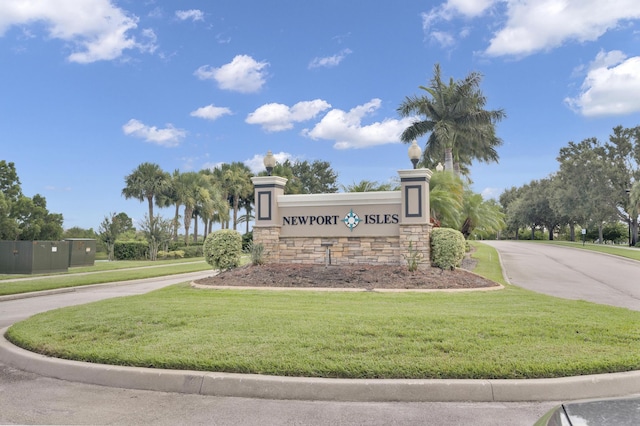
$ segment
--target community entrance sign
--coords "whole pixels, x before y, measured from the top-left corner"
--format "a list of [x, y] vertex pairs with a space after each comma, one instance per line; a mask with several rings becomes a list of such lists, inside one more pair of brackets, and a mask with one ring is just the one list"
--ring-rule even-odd
[[264, 176], [252, 178], [255, 190], [256, 218], [253, 230], [254, 244], [264, 245], [266, 263], [327, 263], [328, 250], [333, 264], [367, 263], [372, 264], [404, 264], [411, 251], [422, 253], [423, 268], [429, 265], [429, 239], [431, 228], [429, 213], [429, 180], [432, 172], [427, 169], [399, 170], [401, 185], [400, 191], [348, 193], [283, 195], [287, 179], [276, 176]]

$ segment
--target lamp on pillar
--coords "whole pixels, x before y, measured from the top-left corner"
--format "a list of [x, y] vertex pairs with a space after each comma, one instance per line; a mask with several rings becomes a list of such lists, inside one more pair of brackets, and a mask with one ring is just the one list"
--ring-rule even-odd
[[438, 172], [442, 172], [444, 169], [444, 167], [440, 161], [436, 166], [436, 171]]
[[417, 164], [420, 159], [422, 152], [421, 148], [418, 146], [416, 141], [414, 140], [410, 146], [408, 150], [408, 154], [411, 161], [413, 165], [413, 168], [415, 169], [417, 168]]
[[263, 162], [265, 167], [267, 171], [268, 176], [271, 176], [274, 166], [275, 168], [276, 160], [274, 156], [270, 150], [268, 150], [267, 154], [264, 158]]

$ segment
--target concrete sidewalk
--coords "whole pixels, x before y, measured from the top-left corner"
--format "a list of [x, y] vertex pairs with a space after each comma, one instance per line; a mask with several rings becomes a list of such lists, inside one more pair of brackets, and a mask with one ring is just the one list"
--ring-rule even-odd
[[217, 396], [274, 399], [373, 402], [391, 401], [408, 402], [450, 402], [454, 401], [487, 402], [551, 401], [611, 397], [640, 393], [640, 371], [550, 379], [508, 380], [425, 380], [403, 379], [333, 379], [267, 376], [252, 374], [237, 374], [127, 367], [87, 363], [53, 358], [33, 353], [14, 346], [4, 338], [7, 328], [0, 330], [0, 362], [18, 369], [53, 378], [90, 384], [132, 389]]

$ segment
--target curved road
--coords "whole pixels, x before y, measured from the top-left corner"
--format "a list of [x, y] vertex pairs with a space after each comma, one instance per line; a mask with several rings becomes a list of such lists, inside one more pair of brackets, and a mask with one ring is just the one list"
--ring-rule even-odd
[[[180, 394], [102, 387], [52, 379], [21, 371], [0, 363], [0, 424], [146, 424], [163, 425], [186, 424], [253, 425], [414, 425], [530, 425], [555, 404], [551, 402], [536, 403], [380, 403], [264, 400]], [[583, 251], [523, 243], [497, 241], [487, 243], [499, 249], [509, 279], [513, 284], [562, 297], [591, 300], [640, 310], [640, 294], [632, 283], [640, 271], [640, 264]], [[0, 300], [0, 328], [43, 311], [102, 299], [144, 293], [157, 288], [209, 275], [205, 272], [80, 289], [73, 292], [15, 300]]]
[[482, 241], [499, 250], [507, 278], [512, 284], [538, 292], [567, 299], [582, 300], [636, 310], [640, 310], [640, 262], [581, 249], [520, 241]]

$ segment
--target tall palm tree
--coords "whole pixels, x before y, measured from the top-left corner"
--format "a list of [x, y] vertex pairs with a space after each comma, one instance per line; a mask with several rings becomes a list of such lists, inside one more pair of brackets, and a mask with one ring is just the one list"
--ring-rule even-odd
[[177, 187], [177, 196], [184, 208], [183, 221], [185, 232], [185, 244], [189, 245], [189, 232], [195, 209], [200, 205], [206, 203], [209, 198], [209, 193], [206, 187], [206, 181], [202, 175], [196, 172], [185, 172], [180, 175], [179, 184]]
[[179, 211], [181, 206], [181, 202], [178, 196], [178, 187], [180, 184], [180, 171], [176, 168], [170, 176], [170, 185], [160, 194], [158, 194], [157, 201], [157, 206], [166, 207], [174, 206], [175, 208], [174, 218], [171, 222], [171, 237], [173, 241], [178, 241], [178, 231], [180, 226], [179, 221], [180, 216]]
[[127, 199], [134, 198], [142, 202], [146, 199], [148, 203], [149, 218], [154, 218], [153, 211], [154, 198], [165, 191], [170, 186], [170, 178], [169, 174], [161, 169], [158, 164], [145, 162], [139, 165], [132, 173], [125, 177], [125, 187], [122, 191], [122, 195]]
[[505, 117], [504, 110], [485, 110], [486, 99], [479, 87], [482, 77], [478, 72], [472, 72], [462, 80], [455, 81], [451, 78], [446, 85], [442, 80], [440, 67], [438, 63], [434, 67], [434, 74], [429, 86], [418, 87], [427, 92], [427, 96], [417, 96], [407, 97], [397, 109], [401, 116], [408, 117], [416, 115], [420, 118], [403, 131], [401, 141], [409, 143], [424, 135], [429, 134], [425, 149], [423, 150], [425, 159], [438, 157], [444, 152], [445, 170], [454, 171], [454, 155], [459, 165], [466, 164], [475, 159], [482, 161], [498, 161], [498, 155], [494, 148], [503, 142], [495, 136], [495, 124]]
[[220, 217], [225, 221], [228, 215], [229, 206], [227, 200], [223, 196], [219, 183], [209, 169], [199, 171], [206, 183], [205, 187], [209, 193], [209, 199], [201, 205], [198, 209], [199, 214], [203, 220], [204, 224], [204, 236], [206, 237], [211, 230], [214, 221], [220, 221]]
[[233, 229], [236, 230], [237, 226], [238, 213], [241, 199], [250, 197], [253, 188], [251, 182], [251, 171], [247, 166], [240, 162], [233, 162], [224, 172], [222, 176], [222, 185], [228, 195], [229, 200], [232, 206], [233, 212]]

